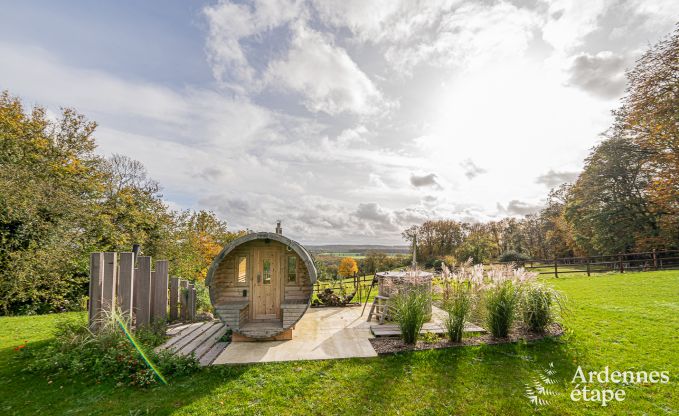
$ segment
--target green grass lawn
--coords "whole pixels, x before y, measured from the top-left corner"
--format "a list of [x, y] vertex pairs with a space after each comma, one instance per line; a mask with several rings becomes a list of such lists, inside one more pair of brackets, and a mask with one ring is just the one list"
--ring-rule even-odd
[[[91, 382], [85, 379], [50, 378], [22, 372], [22, 360], [14, 348], [28, 339], [28, 348], [38, 348], [49, 339], [55, 323], [62, 319], [82, 319], [82, 314], [0, 318], [0, 415], [93, 414], [171, 414], [175, 415], [306, 414], [330, 415], [377, 414], [471, 414], [644, 414], [679, 414], [679, 271], [658, 272], [615, 274], [592, 277], [570, 275], [561, 279], [545, 279], [568, 296], [570, 309], [564, 321], [568, 333], [562, 339], [495, 346], [484, 346], [409, 353], [370, 359], [281, 363], [231, 367], [223, 366], [206, 369], [193, 376], [170, 380], [170, 385], [143, 390]], [[605, 406], [570, 401], [571, 380], [579, 364], [586, 370], [625, 370], [670, 371], [671, 384], [626, 386], [626, 401]], [[524, 385], [551, 362], [555, 364], [557, 382], [553, 389], [560, 394], [549, 399], [550, 404], [535, 409], [524, 396]]]

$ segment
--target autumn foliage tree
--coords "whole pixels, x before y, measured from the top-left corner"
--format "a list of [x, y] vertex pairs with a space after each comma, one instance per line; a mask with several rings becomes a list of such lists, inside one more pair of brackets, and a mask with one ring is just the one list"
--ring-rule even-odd
[[358, 267], [356, 262], [353, 258], [349, 257], [345, 257], [341, 259], [338, 269], [338, 273], [343, 277], [350, 277], [354, 275], [354, 273], [358, 273]]
[[664, 245], [679, 240], [679, 24], [673, 34], [652, 47], [638, 60], [636, 65], [628, 74], [629, 87], [620, 112], [624, 131], [643, 154], [647, 163], [642, 167], [650, 180], [646, 190], [656, 212], [661, 234], [654, 240], [657, 245]]
[[49, 312], [80, 309], [84, 306], [88, 285], [88, 253], [95, 251], [130, 251], [133, 244], [140, 244], [145, 255], [171, 260], [171, 274], [202, 282], [213, 257], [226, 243], [240, 234], [228, 232], [226, 225], [211, 212], [174, 212], [163, 202], [158, 183], [150, 179], [142, 163], [125, 156], [116, 155], [106, 158], [97, 155], [94, 134], [97, 125], [71, 109], [64, 109], [56, 120], [47, 117], [46, 110], [38, 106], [27, 111], [19, 99], [4, 91], [0, 96], [0, 315]]

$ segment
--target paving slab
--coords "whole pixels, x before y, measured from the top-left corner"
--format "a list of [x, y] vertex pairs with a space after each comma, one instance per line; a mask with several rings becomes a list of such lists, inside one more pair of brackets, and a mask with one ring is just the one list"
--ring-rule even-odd
[[370, 329], [370, 322], [366, 321], [367, 313], [360, 317], [362, 307], [345, 307], [341, 308], [309, 308], [302, 318], [296, 325], [293, 331], [293, 339], [286, 341], [234, 342], [228, 345], [220, 355], [213, 361], [211, 365], [226, 364], [239, 364], [265, 362], [307, 360], [336, 359], [356, 357], [376, 357], [377, 355], [369, 340], [372, 336]]

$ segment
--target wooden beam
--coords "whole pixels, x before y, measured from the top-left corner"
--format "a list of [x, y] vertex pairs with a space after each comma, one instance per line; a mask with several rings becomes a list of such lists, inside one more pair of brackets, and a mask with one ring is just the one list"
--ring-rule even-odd
[[103, 253], [91, 253], [90, 260], [90, 274], [89, 297], [89, 309], [88, 307], [89, 324], [91, 329], [95, 330], [97, 326], [97, 322], [100, 317], [101, 309], [101, 302], [103, 291], [103, 281], [104, 259]]
[[118, 294], [117, 299], [122, 315], [131, 321], [134, 304], [134, 254], [131, 252], [122, 252], [119, 256]]
[[180, 280], [180, 294], [179, 298], [180, 300], [180, 319], [183, 321], [188, 321], [188, 281], [184, 280]]
[[103, 291], [102, 300], [102, 307], [104, 310], [111, 311], [114, 309], [116, 300], [117, 276], [117, 253], [113, 252], [106, 252], [104, 255]]
[[193, 284], [188, 284], [187, 295], [187, 319], [191, 321], [194, 320], [195, 316], [195, 288]]
[[167, 318], [168, 290], [169, 268], [169, 262], [166, 260], [156, 261], [156, 267], [155, 274], [153, 277], [153, 287], [152, 310], [152, 316], [154, 320], [160, 320], [165, 321]]
[[170, 291], [169, 295], [170, 307], [170, 321], [176, 321], [179, 316], [178, 310], [179, 304], [179, 278], [173, 276], [170, 280]]
[[135, 289], [134, 293], [135, 301], [135, 306], [136, 326], [139, 327], [150, 324], [151, 277], [151, 257], [145, 256], [138, 256], [138, 269], [134, 275], [134, 281]]

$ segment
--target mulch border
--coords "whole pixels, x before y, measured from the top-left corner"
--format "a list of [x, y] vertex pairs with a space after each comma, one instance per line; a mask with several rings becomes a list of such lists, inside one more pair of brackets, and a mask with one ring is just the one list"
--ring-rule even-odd
[[565, 333], [563, 327], [557, 323], [553, 323], [548, 327], [544, 333], [536, 333], [523, 328], [519, 328], [512, 330], [507, 338], [495, 338], [491, 335], [487, 334], [465, 338], [460, 342], [453, 343], [443, 337], [439, 342], [431, 343], [426, 343], [422, 341], [418, 341], [416, 345], [404, 344], [400, 337], [382, 337], [372, 338], [369, 340], [378, 355], [390, 355], [410, 351], [420, 351], [461, 347], [487, 345], [493, 345], [515, 343], [522, 341], [532, 342], [548, 338], [556, 338], [561, 336]]

